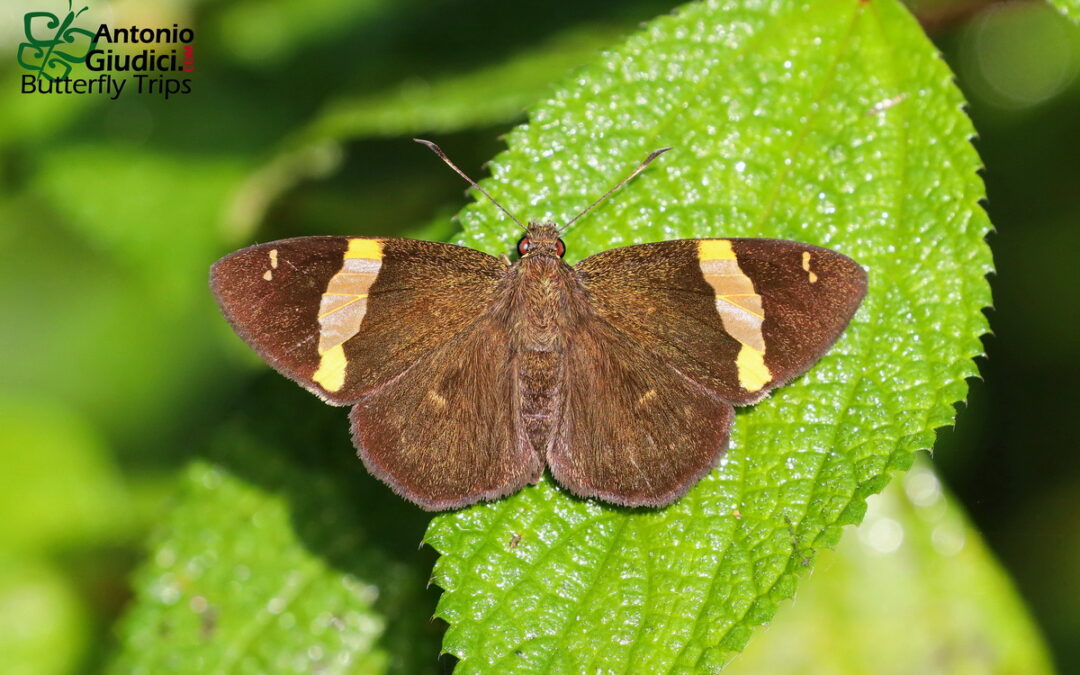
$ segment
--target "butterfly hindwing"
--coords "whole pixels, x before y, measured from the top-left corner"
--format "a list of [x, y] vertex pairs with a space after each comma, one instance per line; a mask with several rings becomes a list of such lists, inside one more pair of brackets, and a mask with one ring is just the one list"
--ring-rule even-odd
[[855, 261], [831, 250], [791, 241], [762, 239], [704, 239], [662, 242], [618, 248], [591, 256], [575, 265], [592, 299], [593, 311], [639, 343], [649, 344], [654, 356], [728, 402], [742, 406], [759, 400], [771, 390], [808, 370], [840, 335], [865, 295], [866, 273]]
[[271, 366], [334, 405], [350, 405], [399, 374], [471, 323], [485, 310], [506, 267], [497, 259], [475, 250], [443, 243], [390, 238], [337, 237], [304, 237], [256, 245], [222, 258], [211, 270], [211, 287], [226, 317], [241, 338], [254, 348]]
[[543, 458], [534, 451], [518, 418], [518, 376], [510, 349], [509, 326], [498, 318], [486, 315], [425, 358], [424, 368], [414, 367], [359, 402], [351, 413], [354, 440], [366, 468], [402, 495], [429, 510], [457, 508], [479, 500], [503, 497], [538, 479], [544, 470]]
[[556, 480], [575, 494], [628, 506], [663, 506], [681, 496], [716, 463], [726, 446], [735, 410], [728, 404], [656, 357], [649, 348], [599, 318], [582, 324], [568, 340], [561, 415], [546, 459]]

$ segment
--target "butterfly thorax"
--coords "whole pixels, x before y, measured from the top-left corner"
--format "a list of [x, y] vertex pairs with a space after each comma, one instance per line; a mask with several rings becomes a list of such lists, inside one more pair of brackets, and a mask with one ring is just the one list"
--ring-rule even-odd
[[556, 255], [540, 253], [521, 258], [508, 272], [506, 283], [505, 310], [511, 322], [512, 343], [517, 351], [561, 352], [567, 328], [575, 322], [581, 311], [588, 311], [583, 289], [575, 271]]

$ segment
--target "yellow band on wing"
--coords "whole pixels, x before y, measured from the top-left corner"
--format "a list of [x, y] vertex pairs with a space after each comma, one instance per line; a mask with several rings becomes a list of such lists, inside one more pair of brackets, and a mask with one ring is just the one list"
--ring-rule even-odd
[[743, 344], [737, 358], [737, 367], [740, 386], [747, 391], [754, 392], [761, 389], [772, 380], [772, 375], [764, 361], [764, 353]]
[[338, 344], [321, 354], [318, 370], [312, 375], [312, 380], [325, 390], [331, 392], [335, 392], [341, 389], [344, 385], [347, 363], [342, 344]]
[[722, 260], [735, 260], [736, 256], [729, 240], [718, 239], [716, 240], [701, 240], [699, 243], [699, 258], [701, 261]]
[[318, 318], [320, 328], [318, 349], [320, 356], [319, 367], [312, 376], [312, 380], [326, 391], [337, 392], [344, 387], [348, 365], [343, 344], [358, 332], [366, 312], [368, 291], [378, 275], [383, 256], [381, 239], [350, 238], [344, 256], [342, 268], [331, 278], [322, 296]]
[[383, 257], [382, 250], [382, 241], [378, 239], [366, 239], [354, 238], [349, 240], [349, 245], [344, 257], [345, 259], [356, 258], [366, 258], [379, 260]]
[[704, 279], [713, 289], [715, 296], [715, 306], [725, 331], [741, 344], [736, 360], [739, 385], [745, 390], [751, 392], [760, 391], [774, 378], [763, 360], [766, 348], [763, 332], [764, 317], [763, 302], [752, 281], [741, 268], [730, 239], [699, 240], [698, 245], [699, 266]]

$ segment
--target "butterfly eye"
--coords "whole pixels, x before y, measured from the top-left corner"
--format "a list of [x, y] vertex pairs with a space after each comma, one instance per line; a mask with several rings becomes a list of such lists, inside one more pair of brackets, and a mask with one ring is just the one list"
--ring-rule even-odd
[[518, 251], [520, 255], [524, 255], [530, 250], [531, 246], [531, 241], [527, 237], [521, 239], [518, 244]]
[[565, 246], [563, 240], [559, 239], [556, 244], [556, 252], [559, 257], [563, 257], [565, 250]]

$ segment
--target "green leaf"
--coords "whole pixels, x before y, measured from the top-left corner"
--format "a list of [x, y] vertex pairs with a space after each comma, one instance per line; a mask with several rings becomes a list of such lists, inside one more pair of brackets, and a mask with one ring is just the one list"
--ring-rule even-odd
[[972, 103], [991, 112], [986, 122], [994, 125], [994, 113], [1006, 117], [1012, 117], [1051, 101], [1067, 90], [1080, 70], [1080, 27], [1044, 3], [1010, 3], [992, 6], [975, 17], [958, 33], [957, 52], [954, 60], [961, 72], [966, 94]]
[[433, 81], [409, 80], [394, 89], [362, 97], [342, 98], [331, 102], [322, 113], [284, 143], [282, 149], [248, 178], [234, 196], [228, 217], [228, 227], [240, 241], [250, 236], [275, 200], [302, 181], [322, 178], [337, 170], [341, 162], [342, 143], [367, 137], [399, 134], [444, 133], [490, 124], [507, 122], [521, 117], [526, 107], [549, 93], [560, 78], [611, 41], [616, 29], [610, 26], [588, 26], [561, 34], [537, 47], [525, 50], [504, 61], [461, 74], [444, 76]]
[[577, 28], [497, 63], [462, 74], [456, 74], [433, 81], [411, 80], [388, 92], [333, 102], [305, 133], [313, 137], [340, 139], [425, 132], [445, 133], [466, 128], [505, 122], [520, 117], [527, 106], [549, 94], [557, 81], [612, 41], [616, 31], [607, 26], [589, 26]]
[[66, 146], [43, 154], [32, 186], [33, 192], [58, 210], [69, 226], [99, 248], [142, 273], [145, 285], [168, 301], [173, 313], [205, 298], [204, 289], [190, 282], [192, 276], [202, 273], [218, 251], [223, 205], [231, 191], [237, 187], [247, 167], [247, 161], [233, 157], [207, 157], [178, 153], [154, 153], [129, 144], [82, 143]]
[[0, 304], [21, 319], [0, 334], [0, 352], [18, 354], [0, 373], [0, 390], [66, 401], [110, 431], [132, 432], [149, 428], [156, 437], [176, 422], [179, 404], [218, 364], [215, 338], [228, 332], [205, 286], [209, 264], [220, 254], [221, 218], [227, 193], [238, 184], [249, 161], [235, 156], [146, 150], [131, 142], [67, 142], [35, 153], [23, 188], [8, 199], [0, 194], [0, 241], [21, 251], [0, 269]]
[[[720, 465], [683, 499], [667, 509], [630, 511], [575, 499], [545, 481], [508, 499], [436, 517], [426, 538], [441, 554], [434, 577], [445, 590], [437, 614], [450, 622], [443, 648], [461, 658], [460, 672], [716, 672], [795, 591], [798, 574], [811, 567], [817, 548], [836, 545], [843, 525], [861, 521], [866, 497], [883, 489], [891, 471], [908, 467], [914, 451], [932, 446], [935, 428], [953, 420], [953, 404], [964, 398], [987, 324], [981, 310], [991, 301], [985, 275], [991, 268], [978, 158], [968, 141], [974, 132], [948, 70], [907, 10], [893, 0], [838, 2], [699, 3], [659, 19], [573, 78], [509, 137], [509, 150], [495, 158], [486, 189], [523, 218], [564, 221], [610, 187], [655, 147], [676, 147], [578, 225], [566, 238], [571, 260], [617, 245], [682, 237], [747, 236], [788, 238], [831, 247], [856, 259], [869, 270], [870, 292], [844, 337], [810, 373], [737, 416], [730, 448]], [[463, 210], [464, 242], [492, 252], [506, 252], [517, 232], [486, 202]]]
[[30, 95], [22, 93], [22, 76], [25, 72], [19, 68], [0, 73], [0, 147], [6, 151], [12, 146], [37, 142], [59, 132], [94, 106], [95, 98], [88, 96], [54, 96]]
[[372, 527], [387, 514], [358, 505], [349, 493], [358, 484], [287, 460], [285, 453], [240, 428], [228, 427], [213, 445], [220, 462], [196, 461], [188, 470], [176, 505], [155, 537], [149, 558], [135, 578], [136, 599], [123, 625], [122, 651], [111, 667], [117, 673], [265, 672], [377, 673], [418, 673], [417, 663], [435, 664], [435, 649], [425, 634], [430, 610], [415, 598], [423, 592], [423, 574], [386, 557], [390, 548], [385, 537], [377, 539]]
[[822, 552], [812, 579], [802, 585], [797, 600], [767, 632], [763, 632], [726, 670], [726, 675], [807, 672], [807, 654], [813, 654], [812, 672], [821, 675], [876, 673], [1024, 673], [1030, 675], [1053, 672], [1045, 647], [1011, 584], [951, 496], [945, 493], [929, 462], [922, 462], [880, 494], [869, 499], [867, 517], [852, 536], [845, 537], [835, 552]]
[[[392, 5], [386, 0], [242, 0], [226, 5], [212, 28], [216, 38], [230, 57], [248, 66], [263, 68], [280, 67], [281, 63], [305, 48], [311, 48], [327, 42], [342, 39], [357, 24], [377, 17]], [[400, 6], [406, 3], [396, 0]], [[357, 54], [365, 53], [358, 49]]]

